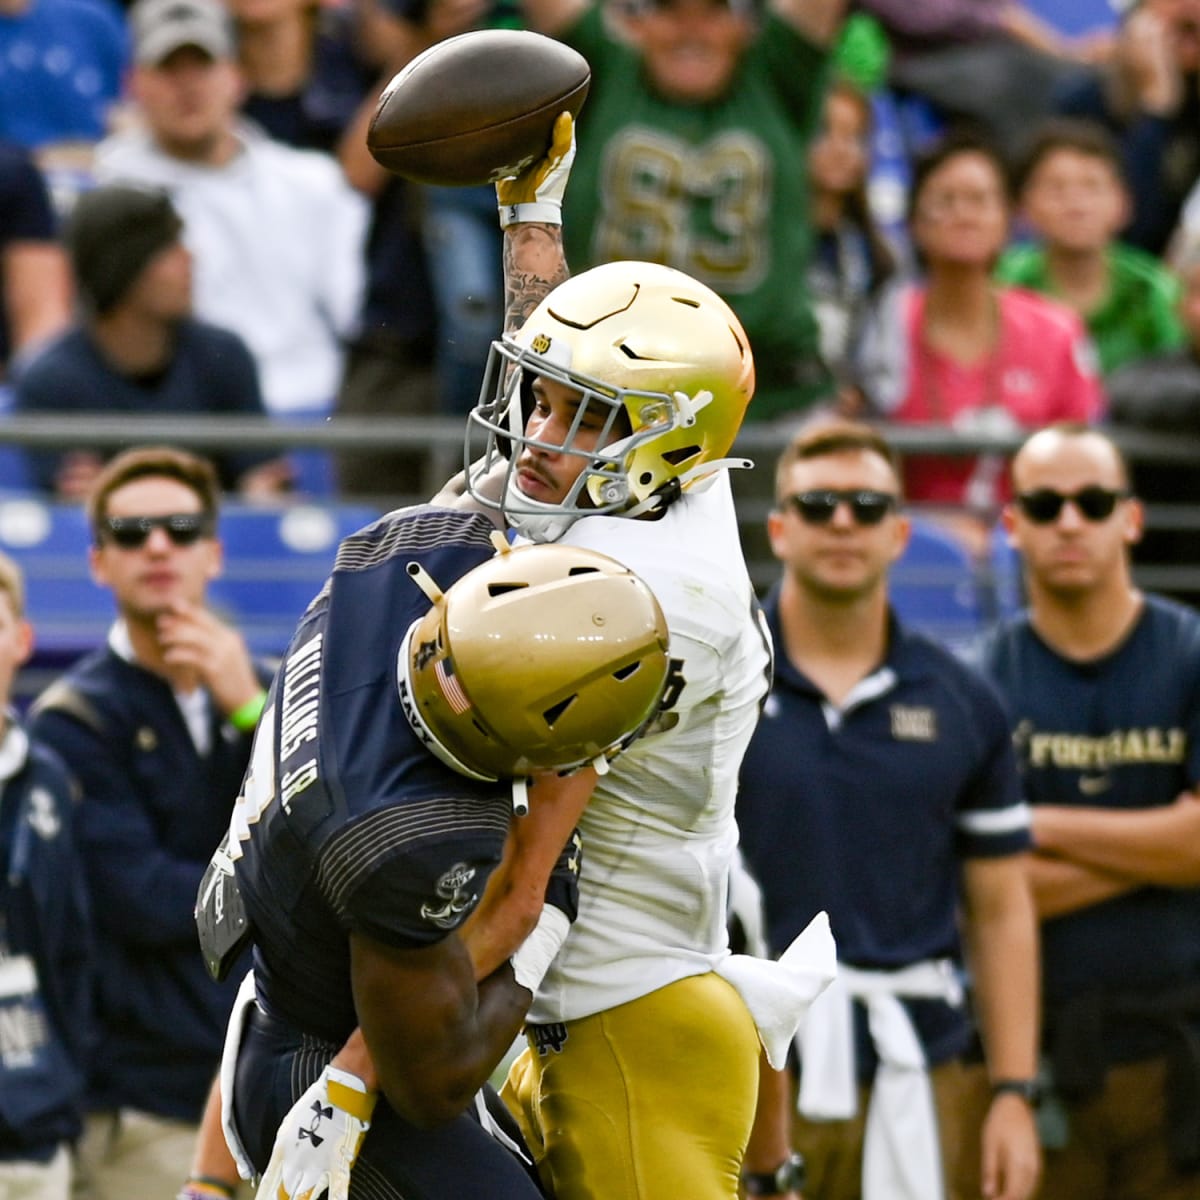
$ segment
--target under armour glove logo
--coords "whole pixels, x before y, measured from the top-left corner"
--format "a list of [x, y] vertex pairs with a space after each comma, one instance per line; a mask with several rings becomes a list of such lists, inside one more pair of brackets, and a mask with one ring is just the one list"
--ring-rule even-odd
[[298, 1136], [302, 1142], [305, 1138], [310, 1139], [314, 1147], [319, 1147], [325, 1139], [317, 1133], [322, 1120], [332, 1120], [333, 1112], [332, 1106], [322, 1106], [319, 1101], [314, 1101], [312, 1105], [313, 1117], [308, 1127], [300, 1129]]
[[376, 1098], [375, 1092], [367, 1089], [360, 1078], [328, 1065], [319, 1077], [296, 1102], [280, 1126], [269, 1163], [256, 1191], [256, 1200], [348, 1200], [351, 1171], [361, 1145], [369, 1129]]

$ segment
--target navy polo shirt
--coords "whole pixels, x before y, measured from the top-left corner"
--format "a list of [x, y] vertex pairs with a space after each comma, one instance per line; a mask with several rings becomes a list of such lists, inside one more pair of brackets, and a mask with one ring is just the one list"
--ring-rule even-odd
[[[780, 953], [818, 911], [827, 910], [841, 961], [864, 969], [893, 969], [931, 958], [959, 958], [960, 869], [963, 858], [1013, 855], [1029, 847], [1028, 811], [1021, 798], [1007, 720], [1001, 703], [985, 680], [940, 645], [890, 619], [887, 659], [837, 708], [785, 657], [775, 588], [764, 606], [777, 651], [774, 686], [742, 766], [738, 806], [743, 853], [762, 887], [772, 950]], [[970, 1037], [966, 1017], [939, 1001], [906, 1002], [932, 1063], [961, 1052]]]

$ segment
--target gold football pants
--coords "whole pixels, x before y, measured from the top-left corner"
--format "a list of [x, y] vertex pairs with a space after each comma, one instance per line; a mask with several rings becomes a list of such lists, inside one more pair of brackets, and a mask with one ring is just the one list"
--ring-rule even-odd
[[687, 978], [608, 1011], [564, 1024], [531, 1027], [527, 1032], [529, 1045], [512, 1065], [502, 1092], [538, 1163], [543, 1183], [560, 1200], [736, 1200], [741, 1163], [756, 1108], [759, 1055], [757, 1030], [737, 991], [714, 973]]

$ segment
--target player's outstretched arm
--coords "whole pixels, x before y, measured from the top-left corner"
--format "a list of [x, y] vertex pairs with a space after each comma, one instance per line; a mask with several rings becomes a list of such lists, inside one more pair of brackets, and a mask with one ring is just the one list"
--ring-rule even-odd
[[514, 332], [552, 289], [569, 276], [562, 240], [562, 201], [576, 151], [573, 117], [566, 111], [556, 118], [551, 146], [544, 157], [526, 168], [520, 175], [498, 181], [496, 187], [500, 224], [504, 230], [503, 265], [505, 292], [505, 332]]

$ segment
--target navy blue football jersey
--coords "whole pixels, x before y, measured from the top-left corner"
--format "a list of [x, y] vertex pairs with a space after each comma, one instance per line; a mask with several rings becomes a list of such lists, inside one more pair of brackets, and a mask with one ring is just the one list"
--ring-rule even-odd
[[233, 847], [237, 879], [254, 933], [259, 996], [269, 1012], [314, 1035], [338, 1043], [357, 1025], [350, 987], [348, 933], [356, 931], [398, 948], [422, 947], [444, 938], [467, 917], [501, 855], [512, 807], [507, 785], [473, 781], [450, 770], [422, 744], [403, 713], [397, 686], [398, 658], [405, 632], [431, 605], [406, 570], [416, 560], [443, 589], [494, 554], [487, 517], [421, 506], [392, 513], [342, 541], [331, 578], [298, 627], [271, 688], [235, 817]]

